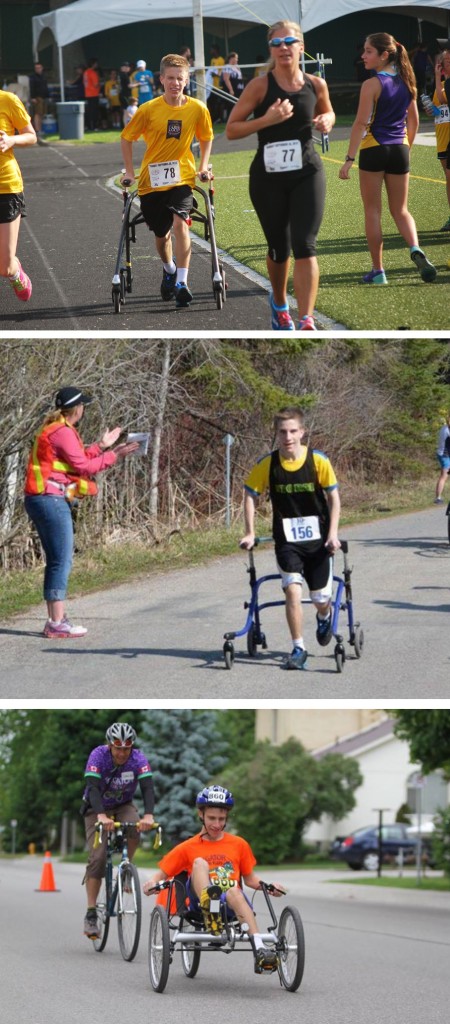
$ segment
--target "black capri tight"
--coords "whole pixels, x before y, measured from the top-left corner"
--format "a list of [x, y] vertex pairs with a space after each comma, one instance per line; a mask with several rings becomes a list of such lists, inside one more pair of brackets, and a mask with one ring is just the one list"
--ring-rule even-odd
[[314, 257], [317, 249], [316, 240], [323, 216], [325, 197], [325, 176], [322, 168], [308, 176], [290, 180], [288, 175], [267, 174], [255, 168], [250, 170], [250, 196], [268, 243], [270, 258], [276, 263], [285, 263], [289, 258], [292, 250], [295, 259]]

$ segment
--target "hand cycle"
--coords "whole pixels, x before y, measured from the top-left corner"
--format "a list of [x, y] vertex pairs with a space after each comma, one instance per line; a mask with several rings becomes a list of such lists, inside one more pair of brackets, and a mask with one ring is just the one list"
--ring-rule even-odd
[[[107, 848], [105, 876], [96, 903], [99, 937], [93, 940], [94, 949], [99, 953], [105, 948], [109, 931], [110, 918], [117, 916], [119, 944], [123, 960], [132, 961], [137, 952], [140, 936], [142, 911], [140, 881], [136, 867], [130, 862], [128, 854], [128, 834], [132, 829], [139, 831], [139, 822], [114, 822], [114, 831], [110, 830], [106, 831], [102, 823], [97, 823], [94, 848], [103, 842], [103, 835], [105, 831]], [[155, 850], [161, 845], [161, 827], [155, 823], [151, 828], [156, 830], [154, 845]], [[120, 861], [115, 869], [113, 863], [113, 853], [120, 853]]]
[[[180, 878], [176, 876], [156, 884], [147, 895], [168, 891], [165, 906], [158, 902], [153, 909], [150, 920], [148, 955], [150, 982], [153, 990], [160, 993], [164, 991], [175, 951], [180, 949], [182, 966], [185, 976], [193, 980], [198, 971], [202, 953], [230, 953], [234, 951], [253, 952], [246, 924], [241, 924], [232, 914], [226, 902], [218, 901], [217, 906], [221, 919], [221, 932], [213, 935], [205, 929], [201, 911], [188, 910], [185, 900], [185, 890]], [[255, 890], [254, 899], [257, 892], [263, 894], [270, 921], [266, 931], [260, 933], [265, 945], [277, 953], [277, 965], [271, 973], [277, 973], [281, 986], [292, 992], [296, 992], [302, 981], [305, 959], [305, 941], [301, 916], [296, 906], [284, 906], [278, 920], [270, 896], [275, 892], [286, 895], [284, 891], [267, 882], [261, 881], [259, 890]], [[211, 899], [211, 912], [215, 908]]]

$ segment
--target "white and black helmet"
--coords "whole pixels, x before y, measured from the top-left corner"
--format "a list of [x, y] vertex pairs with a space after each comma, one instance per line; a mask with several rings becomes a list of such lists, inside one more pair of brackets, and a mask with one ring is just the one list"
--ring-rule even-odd
[[106, 740], [109, 745], [114, 745], [114, 741], [119, 741], [120, 745], [131, 746], [136, 742], [137, 737], [134, 728], [127, 723], [123, 722], [115, 722], [106, 730]]

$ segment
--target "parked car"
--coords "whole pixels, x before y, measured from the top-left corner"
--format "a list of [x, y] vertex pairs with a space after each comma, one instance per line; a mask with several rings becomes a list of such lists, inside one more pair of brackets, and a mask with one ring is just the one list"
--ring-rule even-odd
[[[332, 845], [330, 853], [333, 859], [345, 861], [352, 870], [377, 870], [379, 865], [379, 830], [377, 825], [359, 829], [344, 838], [338, 837]], [[408, 827], [400, 822], [381, 826], [382, 848], [382, 863], [398, 862], [400, 851], [403, 851], [404, 863], [414, 863], [417, 844], [417, 838], [408, 834]]]

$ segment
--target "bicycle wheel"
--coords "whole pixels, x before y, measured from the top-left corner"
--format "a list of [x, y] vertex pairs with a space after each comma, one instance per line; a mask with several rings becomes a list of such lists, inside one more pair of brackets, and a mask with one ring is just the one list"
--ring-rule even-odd
[[296, 907], [284, 907], [280, 917], [278, 932], [280, 961], [279, 973], [282, 983], [286, 989], [293, 992], [299, 988], [303, 977], [305, 958], [305, 944], [303, 927], [300, 914]]
[[162, 906], [156, 905], [152, 912], [150, 920], [149, 939], [148, 958], [150, 979], [152, 987], [156, 992], [163, 992], [167, 984], [170, 962], [170, 935], [167, 914]]
[[[194, 978], [198, 971], [200, 963], [200, 958], [201, 952], [199, 944], [193, 944], [193, 948], [189, 948], [182, 944], [181, 951], [182, 964], [185, 975], [190, 978]], [[180, 921], [180, 931], [186, 932], [195, 931], [195, 927], [182, 919]]]
[[96, 902], [97, 918], [99, 929], [99, 937], [93, 940], [94, 949], [99, 953], [105, 948], [108, 936], [110, 920], [108, 908], [109, 900], [109, 896], [105, 879], [103, 879], [100, 891]]
[[119, 946], [124, 961], [132, 961], [137, 952], [140, 937], [142, 910], [142, 903], [138, 871], [132, 863], [126, 863], [118, 869], [118, 905], [117, 909]]

